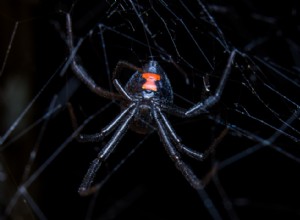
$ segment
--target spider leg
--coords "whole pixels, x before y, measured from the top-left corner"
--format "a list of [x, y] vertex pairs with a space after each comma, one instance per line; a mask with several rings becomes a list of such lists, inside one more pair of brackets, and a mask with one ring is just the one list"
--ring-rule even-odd
[[158, 130], [159, 135], [165, 148], [165, 149], [175, 164], [177, 169], [181, 172], [186, 179], [191, 185], [191, 186], [197, 190], [199, 190], [203, 189], [203, 185], [201, 180], [197, 177], [191, 169], [182, 159], [180, 154], [177, 150], [172, 144], [160, 118], [158, 117], [157, 112], [155, 108], [153, 108], [153, 116], [156, 122]]
[[81, 184], [78, 191], [81, 195], [89, 194], [89, 190], [94, 179], [96, 173], [100, 167], [102, 163], [103, 162], [107, 159], [114, 150], [116, 146], [125, 133], [128, 128], [129, 124], [135, 113], [137, 109], [137, 107], [133, 107], [135, 108], [131, 109], [124, 119], [123, 123], [121, 124], [115, 132], [111, 139], [98, 154], [96, 159], [93, 160]]
[[125, 61], [122, 61], [122, 60], [118, 62], [112, 75], [113, 77], [113, 79], [117, 79], [119, 74], [122, 70], [123, 69], [125, 68], [140, 72], [142, 72], [142, 68], [136, 67], [136, 66]]
[[127, 100], [132, 101], [133, 101], [131, 97], [125, 90], [122, 86], [118, 79], [118, 76], [121, 71], [125, 68], [140, 72], [142, 72], [142, 69], [135, 66], [125, 61], [119, 61], [117, 64], [115, 69], [113, 73], [113, 81], [114, 85], [119, 93], [123, 95]]
[[[77, 141], [82, 142], [97, 142], [101, 141], [104, 137], [111, 133], [127, 116], [128, 112], [131, 110], [134, 105], [135, 104], [131, 104], [129, 107], [124, 110], [111, 122], [99, 132], [94, 134], [79, 134], [76, 138]], [[69, 102], [68, 105], [68, 109], [72, 123], [73, 128], [75, 131], [78, 127], [78, 123], [72, 106]]]
[[210, 96], [203, 101], [198, 103], [188, 110], [185, 114], [185, 115], [189, 117], [197, 115], [203, 113], [203, 111], [204, 111], [217, 103], [220, 99], [222, 93], [224, 89], [226, 82], [231, 71], [231, 68], [236, 55], [237, 51], [235, 48], [231, 53], [228, 59], [226, 67], [223, 73], [222, 77], [218, 86], [214, 94]]
[[157, 110], [159, 119], [162, 119], [159, 122], [165, 129], [171, 138], [171, 139], [174, 143], [176, 147], [180, 152], [184, 153], [189, 156], [195, 159], [202, 161], [205, 159], [208, 154], [206, 151], [204, 153], [198, 152], [187, 147], [183, 144], [182, 145], [181, 140], [175, 132], [175, 131], [165, 116], [161, 111], [159, 107], [157, 107], [156, 110]]
[[228, 129], [224, 129], [221, 133], [214, 141], [209, 147], [208, 149], [203, 152], [200, 152], [193, 150], [181, 143], [181, 139], [180, 139], [171, 125], [159, 107], [156, 107], [157, 111], [159, 115], [158, 117], [161, 119], [161, 123], [162, 125], [168, 133], [175, 145], [178, 150], [188, 156], [198, 160], [201, 161], [205, 160], [207, 156], [214, 152], [216, 147], [220, 141], [227, 133]]
[[161, 103], [159, 106], [162, 110], [167, 112], [167, 113], [181, 118], [185, 118], [190, 117], [186, 115], [187, 110], [178, 106], [173, 104], [169, 104], [169, 103], [167, 104]]
[[[108, 91], [98, 86], [93, 79], [89, 76], [85, 70], [81, 65], [77, 63], [76, 58], [77, 57], [74, 57], [71, 62], [71, 68], [79, 80], [87, 86], [91, 91], [100, 96], [105, 98], [112, 99], [117, 99], [119, 100], [123, 98], [118, 94]], [[69, 49], [69, 53], [72, 55], [73, 54], [74, 46], [73, 40], [72, 25], [70, 14], [67, 13], [66, 16], [67, 44]]]
[[117, 79], [114, 79], [113, 81], [114, 85], [119, 93], [125, 97], [128, 101], [133, 102], [133, 99], [132, 98], [126, 91]]

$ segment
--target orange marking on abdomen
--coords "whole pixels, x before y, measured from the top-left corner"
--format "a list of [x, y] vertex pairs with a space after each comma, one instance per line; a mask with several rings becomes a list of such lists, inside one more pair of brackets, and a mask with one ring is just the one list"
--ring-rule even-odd
[[157, 81], [161, 79], [161, 76], [159, 74], [151, 73], [146, 73], [148, 72], [144, 73], [143, 72], [142, 77], [147, 80], [146, 81], [142, 86], [142, 88], [148, 90], [157, 91], [157, 87], [155, 83]]

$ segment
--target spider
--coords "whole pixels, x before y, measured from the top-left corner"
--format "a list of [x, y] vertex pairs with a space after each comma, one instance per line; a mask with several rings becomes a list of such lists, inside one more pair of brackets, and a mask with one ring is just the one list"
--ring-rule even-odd
[[[173, 102], [173, 90], [167, 75], [157, 61], [153, 60], [148, 61], [144, 66], [140, 68], [124, 61], [119, 61], [113, 73], [113, 83], [118, 93], [111, 92], [103, 89], [97, 85], [80, 64], [76, 61], [76, 57], [73, 57], [70, 65], [73, 72], [91, 91], [100, 96], [106, 98], [121, 101], [121, 113], [111, 122], [98, 133], [92, 134], [79, 134], [77, 138], [80, 142], [98, 142], [115, 130], [115, 131], [108, 143], [101, 149], [96, 158], [92, 162], [79, 188], [79, 193], [83, 193], [90, 189], [96, 173], [102, 164], [110, 155], [115, 149], [119, 141], [125, 134], [128, 129], [144, 134], [150, 131], [154, 127], [156, 128], [162, 143], [167, 153], [174, 162], [176, 167], [183, 175], [193, 188], [197, 190], [203, 188], [203, 183], [194, 173], [190, 167], [182, 160], [181, 154], [184, 154], [195, 159], [202, 161], [213, 151], [212, 146], [202, 153], [189, 148], [183, 144], [165, 115], [165, 113], [177, 116], [182, 118], [193, 117], [201, 114], [207, 112], [207, 109], [216, 104], [219, 100], [225, 86], [226, 81], [231, 71], [231, 67], [236, 55], [236, 50], [232, 50], [228, 59], [226, 67], [221, 78], [215, 93], [187, 110], [176, 106]], [[72, 26], [69, 14], [66, 18], [67, 38], [67, 43], [71, 54], [74, 50], [72, 35]], [[118, 74], [125, 68], [135, 71], [124, 87], [118, 80]]]

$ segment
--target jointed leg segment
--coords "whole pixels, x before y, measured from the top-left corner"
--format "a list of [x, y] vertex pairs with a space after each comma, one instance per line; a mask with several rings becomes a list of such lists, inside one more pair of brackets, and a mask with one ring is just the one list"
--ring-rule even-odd
[[198, 190], [203, 188], [203, 185], [201, 181], [194, 173], [188, 165], [182, 160], [181, 156], [177, 150], [172, 144], [167, 133], [166, 132], [165, 128], [160, 120], [156, 110], [154, 108], [153, 113], [153, 115], [157, 125], [158, 131], [159, 134], [165, 148], [165, 149], [175, 164], [177, 169], [178, 169], [192, 186], [194, 188]]
[[[122, 97], [118, 94], [108, 91], [98, 86], [95, 82], [87, 73], [81, 65], [77, 63], [75, 55], [71, 62], [71, 68], [78, 79], [82, 81], [91, 91], [100, 96], [106, 98], [111, 99], [115, 99], [120, 100]], [[67, 14], [66, 17], [67, 40], [67, 44], [69, 49], [69, 53], [72, 54], [74, 49], [73, 37], [72, 28], [72, 24], [70, 16], [70, 14]]]
[[124, 121], [119, 120], [115, 125], [115, 126], [110, 127], [112, 128], [121, 123], [122, 123], [115, 132], [111, 139], [110, 140], [102, 149], [98, 154], [96, 159], [93, 160], [81, 184], [79, 188], [79, 193], [82, 194], [86, 194], [89, 190], [94, 179], [96, 173], [100, 167], [103, 161], [104, 162], [114, 150], [116, 146], [127, 130], [131, 120], [135, 113], [137, 109], [137, 107], [133, 105], [132, 105], [127, 109], [125, 110], [126, 112], [124, 119]]
[[209, 96], [208, 98], [203, 101], [198, 103], [188, 110], [185, 114], [185, 115], [189, 117], [201, 114], [209, 108], [216, 104], [220, 99], [221, 95], [223, 91], [228, 77], [231, 71], [231, 68], [237, 52], [238, 51], [234, 49], [231, 53], [228, 59], [226, 67], [224, 71], [218, 87], [215, 92], [214, 95]]

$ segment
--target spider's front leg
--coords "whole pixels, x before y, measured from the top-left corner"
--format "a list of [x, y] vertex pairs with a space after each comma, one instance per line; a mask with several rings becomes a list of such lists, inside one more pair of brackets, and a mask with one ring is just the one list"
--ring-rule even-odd
[[158, 119], [157, 123], [161, 124], [161, 127], [163, 127], [166, 133], [170, 138], [173, 142], [178, 150], [183, 153], [190, 157], [200, 161], [204, 161], [208, 155], [209, 155], [214, 152], [216, 147], [220, 141], [227, 133], [227, 129], [226, 129], [222, 132], [221, 133], [210, 146], [210, 147], [203, 152], [199, 152], [192, 149], [184, 145], [181, 141], [181, 140], [175, 132], [173, 128], [165, 116], [161, 111], [159, 107], [156, 108], [157, 113], [156, 114]]
[[165, 149], [175, 164], [177, 168], [191, 185], [191, 186], [197, 190], [200, 190], [204, 188], [202, 181], [197, 177], [189, 166], [182, 160], [181, 156], [177, 150], [176, 147], [173, 146], [171, 141], [169, 137], [171, 135], [166, 131], [168, 130], [163, 124], [163, 122], [161, 122], [161, 119], [157, 113], [157, 108], [154, 108], [152, 112], [153, 112], [153, 116], [156, 122], [157, 128], [158, 128], [158, 132], [165, 148]]
[[[111, 133], [122, 121], [126, 118], [128, 113], [133, 106], [134, 105], [131, 105], [120, 113], [110, 124], [103, 128], [102, 128], [100, 132], [93, 134], [79, 134], [76, 138], [77, 141], [80, 142], [84, 143], [85, 142], [99, 142], [105, 137]], [[78, 129], [78, 124], [77, 119], [75, 115], [74, 110], [70, 102], [67, 105], [72, 124], [74, 130]]]
[[[196, 176], [189, 167], [189, 166], [184, 163], [180, 157], [179, 152], [184, 154], [200, 161], [204, 161], [206, 157], [210, 154], [215, 151], [215, 149], [218, 144], [224, 137], [227, 133], [228, 129], [224, 129], [218, 137], [214, 141], [207, 150], [202, 153], [189, 148], [182, 144], [180, 139], [177, 135], [169, 122], [161, 111], [159, 107], [155, 107], [153, 110], [154, 119], [156, 120], [157, 127], [163, 143], [167, 151], [175, 163], [178, 169], [183, 173], [186, 178], [195, 189], [202, 189], [207, 183], [210, 179], [213, 172], [208, 173], [203, 182], [196, 177]], [[171, 142], [173, 142], [176, 148], [174, 148]], [[175, 151], [177, 150], [180, 152]]]
[[213, 95], [210, 96], [203, 101], [198, 103], [191, 108], [187, 111], [185, 113], [186, 116], [189, 117], [195, 116], [201, 114], [214, 105], [219, 101], [227, 81], [229, 74], [230, 74], [232, 65], [236, 55], [237, 51], [235, 48], [231, 53], [228, 59], [226, 67], [224, 71], [218, 87]]
[[[114, 150], [116, 146], [127, 130], [130, 123], [133, 117], [136, 112], [137, 108], [134, 103], [131, 106], [126, 109], [127, 111], [122, 120], [118, 121], [122, 123], [115, 132], [111, 139], [103, 148], [98, 154], [96, 159], [93, 160], [80, 186], [78, 191], [80, 195], [88, 195], [93, 189], [91, 186], [94, 179], [96, 173], [100, 167], [102, 163], [103, 162], [107, 159]], [[111, 126], [111, 124], [106, 127], [107, 128]]]

